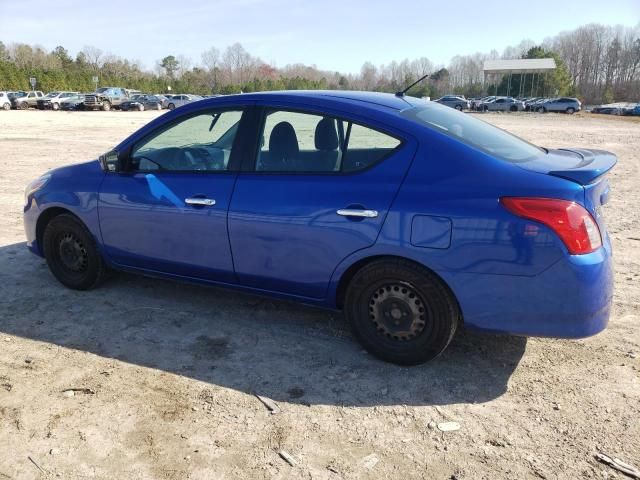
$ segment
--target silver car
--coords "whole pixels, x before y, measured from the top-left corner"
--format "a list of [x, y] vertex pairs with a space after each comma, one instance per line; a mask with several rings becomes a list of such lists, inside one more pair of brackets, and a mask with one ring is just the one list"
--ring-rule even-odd
[[483, 103], [481, 107], [481, 111], [495, 111], [512, 112], [523, 111], [525, 107], [524, 102], [515, 99], [511, 97], [497, 97], [492, 100]]
[[537, 111], [542, 112], [560, 112], [565, 113], [572, 114], [581, 110], [581, 102], [577, 98], [563, 97], [552, 99], [538, 105], [537, 106]]
[[181, 106], [194, 101], [200, 100], [204, 97], [198, 95], [184, 94], [175, 94], [177, 95], [172, 95], [168, 102], [167, 107], [170, 111], [174, 109]]
[[462, 96], [451, 95], [447, 95], [435, 100], [436, 102], [456, 109], [460, 111], [466, 109], [470, 109], [470, 103], [467, 99]]

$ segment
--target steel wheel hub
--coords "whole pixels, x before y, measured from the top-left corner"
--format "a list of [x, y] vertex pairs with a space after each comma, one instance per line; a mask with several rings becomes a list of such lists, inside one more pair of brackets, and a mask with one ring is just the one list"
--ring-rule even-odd
[[60, 259], [64, 267], [75, 272], [79, 272], [85, 270], [88, 264], [88, 254], [82, 242], [73, 235], [67, 232], [62, 238], [59, 243], [59, 253]]
[[408, 341], [418, 336], [424, 329], [426, 325], [426, 314], [423, 301], [417, 293], [411, 286], [399, 283], [385, 285], [377, 289], [372, 295], [369, 302], [369, 314], [371, 320], [380, 334], [384, 335], [388, 338], [399, 341]]

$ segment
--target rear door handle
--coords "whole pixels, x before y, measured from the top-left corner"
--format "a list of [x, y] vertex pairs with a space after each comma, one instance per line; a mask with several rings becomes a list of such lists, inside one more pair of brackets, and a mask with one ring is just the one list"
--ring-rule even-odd
[[185, 198], [185, 203], [190, 205], [207, 206], [212, 206], [216, 204], [216, 201], [212, 199], [195, 197]]
[[341, 209], [336, 212], [339, 216], [354, 217], [375, 218], [378, 216], [378, 212], [375, 210], [353, 209]]

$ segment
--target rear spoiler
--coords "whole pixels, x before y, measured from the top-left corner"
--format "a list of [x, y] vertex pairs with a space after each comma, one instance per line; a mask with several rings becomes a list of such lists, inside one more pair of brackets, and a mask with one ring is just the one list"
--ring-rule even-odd
[[591, 183], [606, 173], [614, 167], [617, 162], [617, 157], [613, 154], [609, 152], [600, 150], [580, 149], [560, 149], [551, 151], [548, 153], [572, 154], [579, 157], [579, 162], [569, 168], [564, 168], [555, 170], [551, 169], [548, 173], [551, 175], [563, 178], [585, 185]]

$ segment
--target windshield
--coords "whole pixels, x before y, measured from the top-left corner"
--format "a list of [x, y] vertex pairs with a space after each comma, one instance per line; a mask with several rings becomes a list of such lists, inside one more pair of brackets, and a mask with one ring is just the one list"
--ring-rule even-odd
[[101, 87], [96, 90], [96, 93], [103, 93], [110, 89], [107, 87]]
[[44, 97], [46, 98], [53, 98], [59, 95], [60, 92], [51, 92]]
[[402, 116], [466, 143], [498, 158], [514, 163], [524, 162], [542, 154], [543, 150], [527, 142], [492, 125], [465, 113], [433, 103], [400, 112]]

